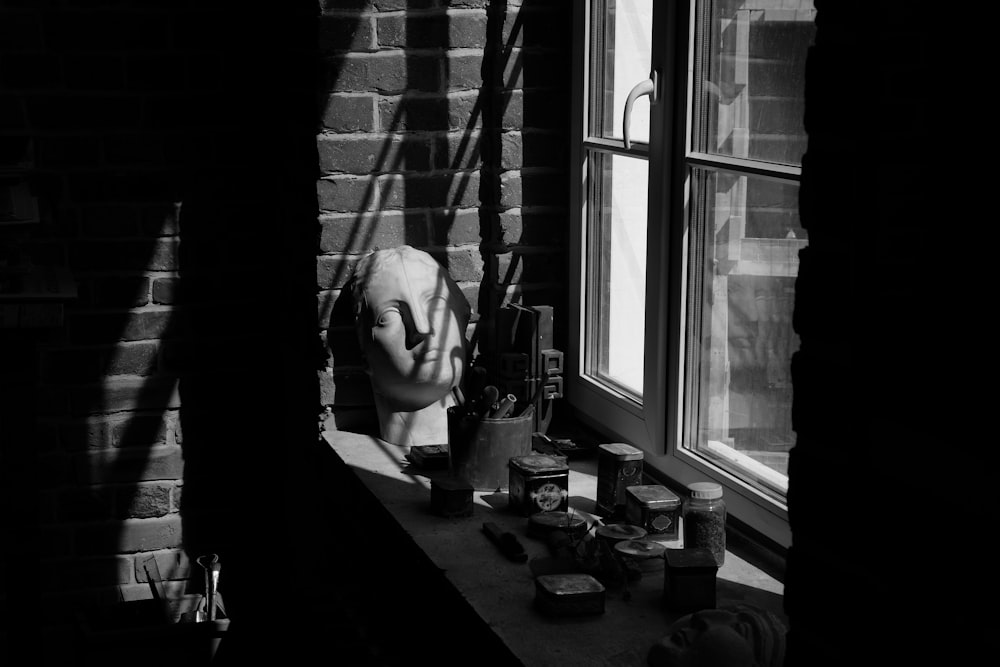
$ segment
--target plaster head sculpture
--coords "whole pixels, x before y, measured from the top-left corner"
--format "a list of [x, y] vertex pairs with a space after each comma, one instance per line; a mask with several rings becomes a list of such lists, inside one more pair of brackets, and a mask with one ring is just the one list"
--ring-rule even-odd
[[469, 303], [446, 271], [429, 253], [404, 245], [396, 248], [377, 250], [363, 258], [355, 267], [353, 291], [356, 327], [362, 352], [372, 384], [382, 439], [393, 444], [406, 445], [447, 444], [447, 408], [455, 404], [453, 389], [461, 384], [466, 357], [466, 328], [470, 316]]
[[671, 625], [669, 634], [651, 647], [647, 659], [649, 667], [784, 667], [786, 626], [774, 613], [751, 605], [741, 604], [717, 609], [707, 609], [683, 616]]

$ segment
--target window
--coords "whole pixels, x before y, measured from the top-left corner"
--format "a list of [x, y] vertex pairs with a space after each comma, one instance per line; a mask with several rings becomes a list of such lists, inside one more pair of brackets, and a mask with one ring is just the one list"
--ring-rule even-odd
[[806, 138], [802, 123], [805, 56], [813, 35], [814, 11], [811, 0], [696, 0], [689, 3], [646, 0], [592, 0], [577, 4], [573, 134], [574, 214], [571, 263], [574, 292], [566, 395], [579, 415], [608, 436], [644, 449], [647, 465], [680, 484], [707, 479], [723, 482], [732, 515], [785, 547], [790, 542], [786, 504], [788, 451], [792, 445], [790, 359], [798, 344], [791, 322], [799, 250], [808, 242], [797, 213], [798, 182]]

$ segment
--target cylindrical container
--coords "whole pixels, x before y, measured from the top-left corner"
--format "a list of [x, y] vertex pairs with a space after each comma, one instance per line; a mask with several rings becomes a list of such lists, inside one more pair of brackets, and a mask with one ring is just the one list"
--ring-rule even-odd
[[529, 455], [531, 451], [533, 420], [532, 415], [494, 419], [467, 414], [463, 408], [451, 407], [447, 409], [449, 467], [452, 475], [467, 480], [476, 491], [491, 491], [508, 488], [508, 463], [511, 457]]
[[629, 523], [643, 527], [648, 534], [661, 536], [668, 539], [675, 539], [679, 537], [678, 528], [682, 504], [679, 496], [663, 485], [651, 484], [630, 486], [626, 490], [626, 519]]
[[684, 548], [706, 548], [711, 552], [717, 565], [722, 566], [725, 558], [726, 540], [726, 507], [723, 497], [723, 490], [720, 484], [713, 482], [697, 482], [687, 485], [688, 495], [683, 502], [682, 507], [684, 542]]
[[599, 526], [595, 529], [595, 534], [596, 538], [602, 541], [609, 549], [613, 549], [616, 544], [623, 541], [640, 539], [646, 536], [646, 531], [641, 527], [629, 524], [621, 523], [612, 523]]
[[565, 457], [535, 454], [511, 457], [509, 461], [509, 501], [512, 508], [527, 516], [537, 512], [554, 511], [566, 512], [568, 508], [568, 474], [569, 470]]
[[664, 566], [664, 554], [666, 550], [666, 545], [646, 538], [641, 539], [625, 540], [617, 543], [613, 546], [618, 555], [628, 562], [640, 572], [653, 572], [663, 570]]
[[624, 513], [626, 502], [625, 490], [628, 486], [642, 484], [643, 452], [637, 448], [623, 443], [609, 443], [598, 446], [598, 472], [596, 496], [596, 513], [605, 517], [620, 516]]
[[578, 514], [560, 511], [550, 511], [546, 512], [537, 512], [528, 518], [527, 536], [545, 540], [554, 531], [559, 530], [564, 532], [572, 538], [580, 539], [587, 533], [588, 527], [586, 520]]

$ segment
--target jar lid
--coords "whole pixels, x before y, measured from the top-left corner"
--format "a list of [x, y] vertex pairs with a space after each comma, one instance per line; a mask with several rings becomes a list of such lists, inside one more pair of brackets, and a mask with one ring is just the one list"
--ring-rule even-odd
[[608, 455], [618, 460], [636, 460], [644, 458], [642, 450], [630, 445], [623, 443], [607, 443], [599, 445], [599, 449], [602, 454]]
[[667, 547], [662, 543], [647, 539], [631, 539], [619, 542], [614, 545], [614, 549], [623, 555], [637, 559], [641, 559], [662, 558]]
[[714, 499], [721, 498], [723, 494], [723, 490], [722, 485], [714, 482], [697, 482], [686, 485], [690, 493], [692, 498], [701, 499]]
[[599, 537], [614, 541], [630, 539], [639, 539], [647, 535], [647, 531], [642, 527], [630, 524], [618, 523], [612, 523], [599, 526], [595, 529], [595, 534]]

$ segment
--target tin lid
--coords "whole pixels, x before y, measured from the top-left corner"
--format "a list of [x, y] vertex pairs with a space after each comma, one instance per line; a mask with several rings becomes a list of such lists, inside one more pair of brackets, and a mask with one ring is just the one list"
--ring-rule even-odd
[[666, 549], [666, 545], [649, 539], [635, 539], [633, 540], [626, 540], [619, 542], [614, 545], [614, 549], [620, 553], [626, 556], [637, 559], [645, 559], [662, 558]]
[[686, 485], [692, 498], [703, 499], [714, 499], [721, 498], [723, 494], [723, 490], [722, 485], [714, 482], [696, 482]]
[[646, 536], [647, 532], [644, 528], [635, 525], [623, 523], [613, 523], [599, 526], [595, 530], [595, 534], [599, 537], [616, 540], [623, 540], [638, 539]]
[[709, 549], [702, 547], [691, 547], [679, 549], [666, 549], [665, 554], [666, 565], [669, 570], [684, 571], [690, 573], [699, 573], [718, 570], [718, 566], [712, 553]]
[[565, 574], [558, 574], [540, 575], [535, 579], [537, 587], [554, 596], [570, 596], [584, 594], [598, 594], [603, 593], [605, 589], [603, 585], [591, 575], [583, 573], [569, 573]]
[[607, 443], [599, 445], [600, 454], [622, 461], [643, 459], [643, 453], [640, 449], [624, 443]]
[[529, 524], [533, 524], [539, 527], [550, 529], [562, 529], [572, 532], [578, 530], [586, 525], [586, 520], [578, 514], [562, 511], [555, 510], [549, 511], [537, 512], [529, 517]]
[[509, 458], [509, 466], [517, 469], [523, 472], [530, 473], [557, 472], [567, 471], [568, 467], [565, 458], [539, 454], [528, 455], [513, 457]]
[[652, 509], [668, 509], [680, 505], [681, 501], [678, 495], [669, 489], [662, 485], [656, 484], [648, 485], [635, 485], [626, 487], [626, 492], [627, 496], [632, 498], [642, 506]]

